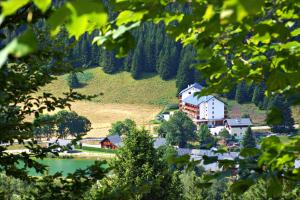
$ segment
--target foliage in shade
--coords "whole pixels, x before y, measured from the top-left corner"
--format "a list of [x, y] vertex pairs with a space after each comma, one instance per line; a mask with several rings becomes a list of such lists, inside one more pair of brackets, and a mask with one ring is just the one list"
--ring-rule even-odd
[[232, 138], [232, 137], [227, 129], [223, 128], [219, 133], [219, 136], [225, 139], [229, 139]]
[[70, 88], [77, 88], [81, 87], [82, 84], [79, 82], [77, 75], [75, 72], [73, 72], [69, 74], [68, 79], [68, 84]]
[[[194, 53], [191, 46], [189, 46], [182, 49], [179, 62], [179, 66], [176, 78], [177, 93], [178, 93], [188, 86], [189, 84], [193, 84], [195, 81], [194, 75], [195, 71], [192, 67], [192, 65], [194, 58]], [[200, 80], [195, 80], [198, 81]]]
[[260, 84], [255, 86], [255, 88], [253, 94], [252, 101], [255, 105], [260, 107], [261, 108], [262, 108], [263, 100], [264, 102], [264, 97], [265, 87], [263, 83]]
[[90, 130], [91, 130], [91, 122], [86, 118], [82, 116], [80, 116], [76, 113], [74, 112], [70, 112], [63, 110], [64, 111], [59, 111], [56, 115], [55, 113], [55, 118], [57, 126], [57, 131], [60, 137], [64, 138], [70, 135], [71, 136], [77, 136], [85, 134]]
[[272, 132], [279, 133], [290, 133], [295, 132], [294, 123], [294, 119], [292, 118], [291, 109], [289, 103], [285, 100], [283, 96], [279, 95], [271, 99], [269, 106], [270, 112], [273, 112], [273, 117], [269, 117], [268, 116], [267, 121], [269, 125], [270, 123]]
[[[165, 151], [160, 149], [156, 150], [153, 145], [154, 140], [153, 139], [146, 130], [131, 129], [124, 134], [124, 146], [119, 151], [117, 155], [118, 159], [113, 162], [115, 178], [110, 180], [110, 184], [108, 184], [106, 189], [101, 187], [107, 191], [104, 195], [109, 199], [117, 199], [121, 198], [130, 199], [169, 199], [174, 200], [181, 196], [182, 190], [180, 181], [176, 172], [170, 171], [167, 163], [165, 159]], [[101, 194], [101, 191], [91, 191], [91, 193]], [[98, 195], [91, 195], [94, 196]]]
[[35, 137], [36, 137], [40, 139], [44, 137], [46, 137], [48, 140], [55, 135], [56, 131], [55, 126], [55, 120], [56, 120], [54, 116], [53, 115], [45, 114], [44, 115], [40, 115], [39, 117], [34, 119], [33, 123], [34, 127], [34, 133]]
[[110, 135], [114, 135], [116, 134], [121, 135], [119, 136], [126, 134], [124, 133], [128, 133], [131, 130], [136, 128], [136, 124], [133, 120], [129, 119], [125, 119], [124, 121], [118, 121], [112, 124], [112, 125], [111, 129], [108, 130], [109, 134]]
[[241, 82], [243, 83], [237, 85], [236, 93], [235, 98], [235, 100], [239, 103], [244, 103], [248, 101], [248, 88], [246, 83], [245, 82]]
[[257, 146], [255, 137], [250, 127], [249, 126], [243, 136], [241, 144], [243, 148], [256, 148], [256, 146]]
[[197, 130], [196, 135], [197, 133], [197, 137], [200, 142], [200, 148], [206, 149], [210, 149], [215, 143], [215, 140], [210, 131], [207, 125], [205, 124], [201, 124], [199, 128], [199, 130]]
[[178, 146], [181, 148], [186, 147], [188, 141], [196, 139], [195, 130], [196, 132], [196, 126], [192, 121], [185, 113], [181, 112], [176, 112], [170, 117], [169, 121], [164, 121], [161, 125], [160, 130], [159, 128], [160, 135], [166, 137], [166, 139], [169, 144]]

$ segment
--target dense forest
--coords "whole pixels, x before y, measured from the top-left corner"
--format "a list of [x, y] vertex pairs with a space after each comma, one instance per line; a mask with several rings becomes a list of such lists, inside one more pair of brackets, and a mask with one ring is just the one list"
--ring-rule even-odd
[[165, 33], [165, 29], [163, 24], [146, 23], [133, 32], [136, 39], [136, 47], [124, 58], [118, 59], [113, 51], [107, 51], [96, 45], [91, 43], [96, 33], [91, 35], [85, 34], [73, 48], [71, 48], [68, 58], [72, 63], [73, 66], [78, 67], [94, 67], [99, 66], [103, 67], [104, 72], [111, 74], [123, 71], [127, 71], [131, 73], [133, 78], [138, 79], [143, 78], [143, 73], [152, 73], [157, 74], [164, 80], [168, 80], [176, 77], [177, 82], [178, 92], [188, 85], [198, 80], [199, 76], [193, 68], [192, 64], [194, 63], [195, 51], [191, 46], [183, 47], [180, 43], [173, 40]]
[[[39, 20], [33, 27], [34, 31], [39, 34], [40, 45], [44, 47], [53, 46], [59, 46], [59, 49], [54, 49], [64, 55], [63, 61], [76, 69], [77, 68], [102, 67], [105, 73], [113, 74], [122, 71], [127, 71], [131, 73], [133, 78], [138, 79], [143, 78], [145, 73], [158, 74], [164, 80], [168, 80], [176, 78], [176, 85], [179, 91], [196, 81], [204, 83], [199, 73], [192, 67], [196, 60], [196, 53], [194, 48], [190, 45], [183, 47], [180, 41], [176, 42], [167, 35], [164, 23], [155, 24], [152, 22], [145, 23], [131, 32], [134, 37], [136, 46], [130, 51], [126, 57], [120, 59], [116, 58], [116, 52], [111, 50], [106, 50], [93, 42], [93, 38], [99, 34], [99, 31], [94, 31], [91, 33], [86, 33], [81, 36], [77, 42], [74, 37], [69, 39], [68, 34], [65, 28], [61, 29], [55, 41], [51, 40], [49, 29], [45, 24], [45, 20]], [[1, 30], [1, 34], [3, 34], [3, 39], [0, 43], [0, 47], [6, 44], [23, 31], [25, 27], [12, 27]], [[189, 12], [189, 8], [185, 6], [171, 5], [166, 10], [173, 10], [185, 12]], [[108, 2], [104, 1], [110, 14], [110, 18], [115, 18], [116, 16]], [[58, 63], [53, 59], [48, 65], [56, 67]], [[54, 3], [59, 6], [59, 2]]]

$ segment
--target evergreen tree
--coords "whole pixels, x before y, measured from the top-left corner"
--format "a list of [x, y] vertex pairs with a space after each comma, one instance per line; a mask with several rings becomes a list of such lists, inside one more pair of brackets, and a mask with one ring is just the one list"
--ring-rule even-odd
[[132, 60], [133, 55], [133, 51], [131, 50], [126, 57], [123, 62], [123, 69], [128, 72], [132, 71], [131, 70]]
[[131, 68], [131, 72], [132, 76], [134, 79], [138, 79], [141, 78], [143, 70], [144, 64], [144, 58], [143, 45], [143, 41], [142, 37], [139, 37], [138, 43], [136, 48], [135, 49], [132, 57]]
[[231, 99], [231, 100], [235, 99], [236, 93], [236, 91], [237, 87], [235, 86], [233, 86], [229, 92], [225, 94], [226, 98]]
[[231, 139], [232, 137], [227, 129], [223, 128], [219, 133], [219, 136], [225, 139]]
[[103, 70], [105, 73], [112, 74], [117, 72], [120, 68], [120, 66], [115, 57], [115, 53], [111, 51], [104, 51], [101, 57], [101, 59], [100, 63], [103, 68]]
[[272, 123], [271, 127], [271, 131], [277, 133], [290, 133], [295, 131], [294, 126], [294, 119], [293, 119], [291, 111], [290, 106], [287, 101], [280, 95], [278, 95], [273, 98], [272, 98], [269, 108], [271, 111], [276, 112], [276, 117], [277, 117], [275, 121], [271, 122]]
[[155, 43], [155, 25], [151, 23], [146, 23], [145, 26], [145, 43], [143, 47], [144, 56], [144, 71], [147, 72], [156, 72], [156, 67], [155, 69], [156, 64]]
[[193, 55], [191, 50], [191, 47], [185, 47], [181, 52], [179, 67], [177, 73], [177, 77], [176, 84], [178, 92], [178, 93], [185, 88], [190, 84], [194, 83], [195, 81], [193, 74], [194, 74], [194, 69], [191, 69], [191, 65], [193, 61]]
[[256, 184], [250, 187], [243, 195], [243, 199], [246, 200], [251, 200], [258, 199], [265, 200], [269, 199], [267, 194], [267, 190], [268, 186], [266, 182], [263, 180], [259, 180]]
[[158, 72], [160, 76], [163, 80], [167, 80], [171, 78], [172, 77], [171, 66], [170, 54], [170, 50], [166, 50], [161, 52], [159, 57], [159, 61], [158, 66], [159, 64], [158, 71]]
[[[161, 152], [156, 150], [153, 145], [153, 139], [146, 130], [131, 129], [130, 131], [125, 134], [124, 145], [120, 150], [118, 154], [118, 159], [114, 161], [113, 165], [116, 179], [113, 183], [112, 187], [112, 191], [118, 191], [119, 188], [121, 190], [126, 187], [128, 191], [120, 194], [124, 195], [128, 195], [128, 197], [121, 196], [123, 197], [121, 199], [143, 199], [147, 200], [154, 199], [169, 199], [174, 200], [181, 196], [182, 191], [180, 188], [181, 183], [178, 178], [178, 174], [169, 171], [166, 162], [163, 158]], [[119, 199], [121, 198], [107, 198], [110, 199]]]
[[267, 110], [269, 108], [269, 104], [270, 104], [272, 98], [268, 96], [265, 96], [262, 104], [262, 108], [265, 110]]
[[81, 87], [81, 85], [78, 78], [76, 73], [75, 72], [71, 72], [68, 77], [68, 84], [70, 88], [77, 88]]
[[175, 42], [172, 42], [169, 38], [164, 42], [164, 46], [162, 50], [159, 55], [158, 66], [157, 70], [160, 76], [163, 80], [167, 80], [171, 78], [176, 75], [177, 70], [178, 66], [178, 58], [179, 54]]
[[253, 83], [250, 84], [252, 85], [249, 85], [247, 93], [247, 102], [251, 102], [251, 100], [252, 100], [255, 87], [255, 84]]
[[265, 92], [264, 84], [262, 83], [260, 84], [255, 86], [255, 87], [252, 98], [252, 102], [257, 106], [261, 107], [263, 103], [264, 99], [264, 90]]
[[[164, 28], [163, 24], [159, 24], [156, 29], [156, 33], [155, 34], [156, 38], [155, 45], [155, 58], [153, 58], [157, 61], [159, 60], [159, 56], [164, 44], [165, 39], [165, 35], [163, 30]], [[158, 72], [158, 62], [156, 62], [156, 69]]]
[[256, 141], [254, 136], [250, 127], [248, 127], [244, 135], [241, 143], [244, 149], [245, 148], [256, 148]]
[[196, 132], [198, 138], [200, 142], [200, 148], [203, 149], [207, 149], [211, 148], [215, 143], [215, 140], [210, 131], [207, 125], [205, 124], [201, 124], [198, 131], [197, 130], [197, 134]]
[[248, 93], [246, 82], [242, 81], [244, 82], [242, 82], [239, 84], [238, 85], [236, 91], [235, 100], [239, 103], [243, 103], [247, 102], [248, 98]]

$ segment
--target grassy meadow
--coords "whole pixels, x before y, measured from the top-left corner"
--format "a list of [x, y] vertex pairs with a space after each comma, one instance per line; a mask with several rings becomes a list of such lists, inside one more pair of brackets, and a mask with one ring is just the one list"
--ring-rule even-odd
[[[92, 123], [92, 130], [88, 133], [87, 137], [101, 137], [105, 136], [112, 123], [121, 120], [128, 118], [135, 120], [138, 125], [152, 131], [155, 125], [150, 122], [163, 108], [167, 103], [177, 103], [175, 80], [165, 81], [161, 80], [159, 76], [154, 76], [150, 74], [146, 75], [141, 80], [134, 80], [128, 72], [121, 72], [113, 75], [105, 74], [100, 67], [88, 69], [83, 72], [78, 74], [78, 78], [83, 85], [83, 87], [75, 90], [83, 94], [90, 95], [102, 93], [104, 94], [90, 101], [79, 101], [72, 103], [72, 109], [79, 114], [87, 117]], [[58, 96], [69, 90], [67, 78], [69, 76], [67, 75], [58, 76], [56, 80], [41, 89], [41, 93], [43, 91], [50, 92]]]
[[[113, 104], [146, 104], [156, 106], [162, 106], [172, 102], [176, 104], [177, 100], [176, 96], [177, 88], [176, 90], [175, 80], [165, 81], [161, 80], [159, 76], [150, 74], [145, 75], [141, 80], [134, 80], [128, 72], [121, 72], [113, 75], [105, 74], [101, 68], [97, 66], [97, 68], [88, 69], [78, 75], [79, 80], [83, 83], [83, 87], [75, 90], [83, 94], [90, 95], [103, 93], [103, 95], [94, 99], [95, 102], [106, 104], [106, 103]], [[57, 80], [43, 88], [42, 91], [46, 91], [58, 95], [69, 90], [67, 80], [67, 75], [57, 76]]]
[[[177, 103], [175, 80], [163, 81], [158, 75], [148, 74], [139, 80], [134, 80], [128, 72], [121, 72], [113, 75], [105, 74], [101, 68], [99, 67], [85, 70], [83, 73], [78, 73], [78, 77], [83, 86], [75, 90], [83, 94], [90, 95], [104, 93], [92, 101], [79, 101], [72, 103], [72, 109], [81, 115], [85, 116], [91, 120], [93, 129], [89, 132], [88, 137], [101, 137], [105, 136], [112, 123], [121, 120], [128, 118], [135, 120], [139, 126], [143, 126], [147, 129], [152, 131], [154, 127], [153, 120], [158, 113], [163, 110], [165, 105], [171, 103]], [[265, 125], [264, 121], [266, 116], [266, 111], [261, 110], [251, 103], [243, 104], [239, 104], [233, 100], [223, 99], [227, 106], [228, 113], [231, 118], [240, 117], [244, 114], [249, 114], [255, 125]], [[69, 90], [67, 79], [68, 75], [58, 76], [55, 81], [41, 89], [41, 91], [47, 91], [59, 96], [64, 92]], [[293, 113], [297, 123], [299, 120], [299, 108], [294, 108]]]

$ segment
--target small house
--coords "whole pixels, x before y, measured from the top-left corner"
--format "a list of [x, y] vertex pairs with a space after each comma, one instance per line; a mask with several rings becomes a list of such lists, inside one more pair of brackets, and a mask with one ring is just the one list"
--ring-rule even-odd
[[110, 135], [104, 138], [100, 141], [101, 148], [116, 149], [122, 146], [123, 146], [122, 139], [119, 135], [115, 134], [117, 135]]
[[238, 118], [234, 119], [228, 119], [224, 120], [225, 127], [231, 135], [235, 136], [239, 138], [243, 137], [242, 136], [246, 131], [248, 127], [253, 125], [251, 119], [249, 118]]
[[60, 146], [54, 150], [59, 151], [60, 151], [64, 148], [67, 148], [69, 150], [73, 150], [75, 149], [74, 145], [71, 144], [72, 141], [71, 140], [61, 139], [56, 139], [54, 140], [55, 139], [51, 140], [48, 143], [48, 147], [55, 145]]

